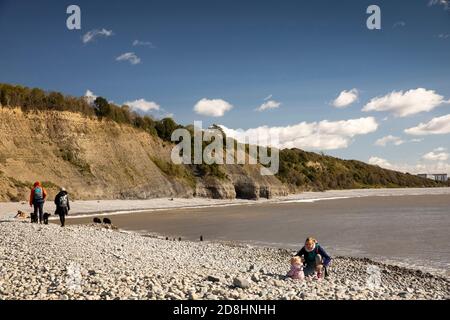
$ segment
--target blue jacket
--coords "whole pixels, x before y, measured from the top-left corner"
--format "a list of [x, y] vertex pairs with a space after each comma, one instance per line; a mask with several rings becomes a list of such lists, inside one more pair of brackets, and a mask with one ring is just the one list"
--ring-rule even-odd
[[311, 252], [307, 252], [304, 246], [296, 255], [304, 258], [307, 265], [313, 263], [315, 263], [315, 258], [317, 254], [321, 255], [323, 259], [323, 264], [326, 268], [332, 259], [318, 243], [316, 243], [316, 248]]

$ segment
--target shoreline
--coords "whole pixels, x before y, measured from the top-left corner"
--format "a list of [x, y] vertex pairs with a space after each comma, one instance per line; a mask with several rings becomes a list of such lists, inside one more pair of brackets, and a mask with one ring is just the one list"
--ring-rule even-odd
[[[450, 270], [446, 267], [441, 268], [428, 266], [406, 262], [403, 260], [394, 260], [381, 256], [371, 257], [341, 253], [334, 256], [341, 258], [346, 258], [369, 261], [376, 264], [401, 268], [416, 271], [418, 270], [424, 273], [450, 280]], [[298, 246], [294, 249], [289, 246], [285, 246], [281, 243], [273, 244], [269, 244], [265, 242], [238, 240], [224, 240], [214, 239], [212, 240], [204, 240], [205, 242], [221, 244], [228, 246], [247, 248], [264, 249], [269, 249], [290, 252], [294, 253], [298, 251]], [[161, 233], [150, 231], [129, 230], [117, 228], [116, 231], [126, 234], [133, 234], [144, 237], [152, 238], [160, 240], [171, 241], [170, 239], [175, 239], [176, 242], [180, 235], [165, 235]], [[184, 239], [181, 237], [182, 241], [191, 242], [199, 242], [199, 240], [194, 240]], [[78, 226], [83, 226], [87, 224], [75, 224]]]
[[[82, 218], [93, 215], [111, 215], [150, 212], [178, 209], [191, 209], [213, 207], [244, 205], [255, 205], [262, 204], [311, 202], [342, 199], [377, 196], [404, 196], [427, 195], [450, 195], [450, 187], [440, 187], [438, 188], [396, 188], [362, 189], [330, 190], [322, 192], [306, 192], [268, 199], [262, 198], [257, 200], [235, 199], [188, 198], [156, 198], [144, 200], [79, 200], [71, 201], [71, 214], [67, 219]], [[26, 212], [30, 212], [30, 206], [25, 202], [0, 202], [0, 220], [13, 218], [18, 209]], [[48, 211], [53, 214], [55, 207], [52, 201], [47, 201], [43, 211]]]
[[[331, 255], [333, 258], [362, 260], [370, 263], [374, 265], [391, 266], [389, 267], [399, 268], [413, 272], [419, 271], [422, 273], [427, 274], [450, 281], [450, 268], [443, 269], [435, 267], [425, 267], [419, 264], [413, 264], [400, 260], [393, 260], [386, 257], [370, 257], [347, 254], [338, 254], [336, 255]], [[269, 245], [265, 243], [248, 242], [233, 240], [215, 240], [204, 240], [204, 242], [221, 244], [225, 246], [258, 249], [266, 249], [289, 252], [293, 254], [299, 250], [277, 245]], [[154, 232], [142, 233], [138, 231], [131, 231], [118, 228], [117, 231], [126, 234], [135, 234], [144, 237], [152, 238], [160, 240], [172, 241], [170, 236], [169, 240], [165, 240], [167, 236]], [[200, 242], [190, 240], [182, 239], [182, 241], [189, 242]], [[83, 226], [83, 224], [79, 224], [78, 226]], [[175, 241], [178, 241], [175, 236]]]
[[[293, 252], [289, 250], [219, 242], [170, 241], [128, 232], [114, 231], [103, 226], [85, 225], [70, 226], [63, 228], [56, 225], [37, 225], [24, 222], [1, 222], [0, 227], [0, 254], [5, 257], [0, 263], [0, 299], [56, 299], [60, 300], [75, 299], [149, 299], [166, 300], [199, 299], [203, 300], [234, 299], [243, 300], [264, 299], [395, 299], [449, 299], [449, 279], [418, 270], [377, 262], [370, 259], [339, 256], [335, 257], [330, 268], [330, 277], [319, 281], [314, 280], [296, 281], [285, 277], [289, 267], [289, 258]], [[30, 264], [36, 266], [36, 272], [29, 272]]]

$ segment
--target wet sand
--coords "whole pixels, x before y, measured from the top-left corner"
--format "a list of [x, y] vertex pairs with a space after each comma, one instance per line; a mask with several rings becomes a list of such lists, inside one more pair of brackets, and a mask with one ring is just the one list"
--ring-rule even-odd
[[[201, 234], [207, 240], [244, 242], [259, 245], [293, 249], [298, 248], [307, 236], [314, 235], [331, 254], [346, 255], [361, 257], [368, 257], [384, 261], [397, 262], [426, 269], [430, 268], [436, 271], [448, 272], [450, 264], [450, 250], [448, 245], [450, 241], [450, 195], [416, 195], [415, 196], [369, 197], [294, 203], [265, 203], [254, 205], [167, 210], [163, 211], [116, 215], [110, 217], [115, 225], [122, 229], [144, 233], [155, 233], [188, 240], [198, 240]], [[68, 224], [81, 224], [93, 221], [92, 217], [68, 220]]]

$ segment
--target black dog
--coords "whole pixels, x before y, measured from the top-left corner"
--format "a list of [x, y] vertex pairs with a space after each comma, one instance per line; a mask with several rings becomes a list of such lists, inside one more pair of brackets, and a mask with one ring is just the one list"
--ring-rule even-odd
[[104, 225], [105, 224], [111, 225], [111, 220], [108, 218], [104, 218], [103, 221]]
[[30, 212], [31, 223], [38, 223], [38, 217], [37, 213], [32, 212], [31, 214]]
[[99, 223], [100, 225], [101, 221], [100, 218], [95, 217], [93, 220], [94, 223]]
[[45, 212], [43, 216], [44, 224], [47, 225], [48, 225], [49, 218], [50, 214], [46, 212]]

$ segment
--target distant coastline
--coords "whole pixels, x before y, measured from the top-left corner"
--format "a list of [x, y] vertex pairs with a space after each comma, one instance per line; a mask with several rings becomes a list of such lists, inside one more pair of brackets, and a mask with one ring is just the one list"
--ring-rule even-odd
[[[69, 219], [78, 218], [94, 215], [110, 215], [125, 214], [188, 208], [199, 208], [223, 206], [248, 205], [253, 205], [269, 203], [310, 202], [371, 196], [395, 196], [418, 195], [450, 195], [450, 187], [440, 187], [438, 188], [391, 188], [369, 189], [329, 190], [321, 192], [306, 192], [285, 196], [275, 197], [271, 199], [262, 198], [258, 200], [232, 199], [190, 198], [157, 198], [145, 200], [79, 200], [71, 202], [72, 210]], [[19, 209], [28, 212], [31, 208], [24, 202], [0, 202], [0, 219], [12, 219]], [[46, 210], [53, 214], [55, 208], [53, 202], [49, 201], [46, 205]]]

